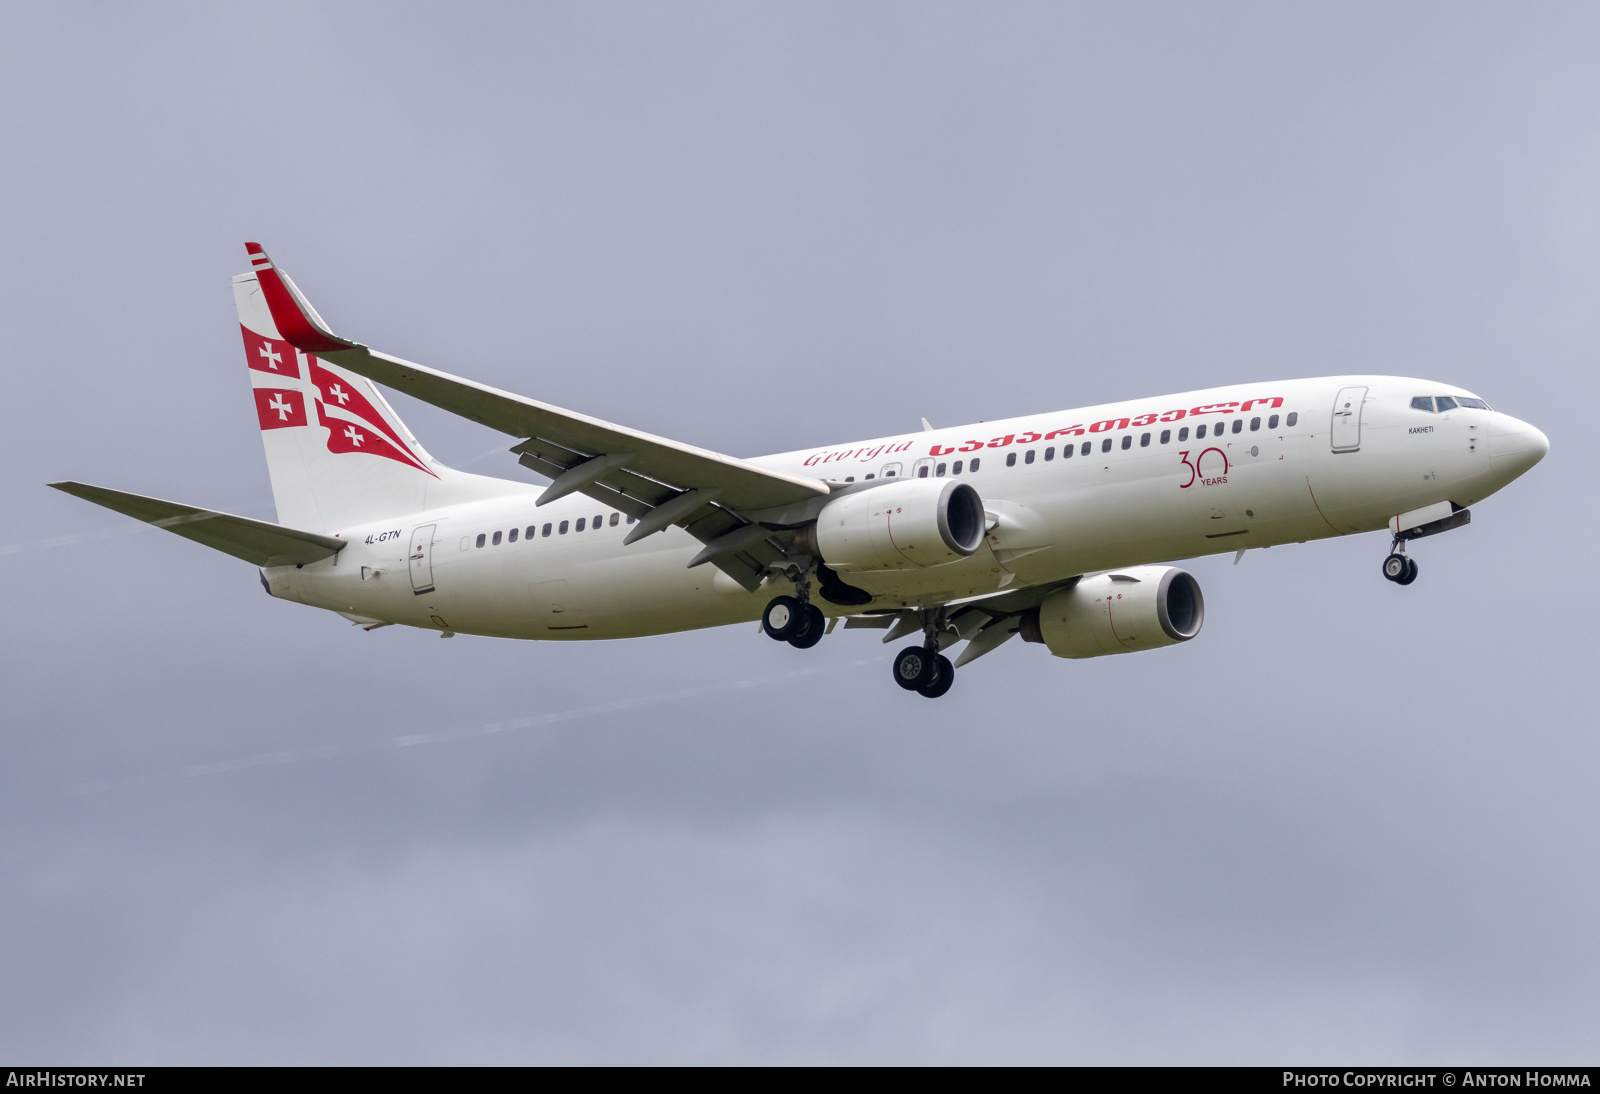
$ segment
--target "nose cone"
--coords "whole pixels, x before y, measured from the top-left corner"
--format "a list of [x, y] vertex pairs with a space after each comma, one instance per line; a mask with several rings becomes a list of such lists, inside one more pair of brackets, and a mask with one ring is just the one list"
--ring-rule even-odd
[[1549, 441], [1545, 434], [1533, 426], [1504, 414], [1497, 414], [1491, 426], [1488, 447], [1491, 466], [1496, 476], [1508, 482], [1529, 470], [1545, 456], [1549, 449]]

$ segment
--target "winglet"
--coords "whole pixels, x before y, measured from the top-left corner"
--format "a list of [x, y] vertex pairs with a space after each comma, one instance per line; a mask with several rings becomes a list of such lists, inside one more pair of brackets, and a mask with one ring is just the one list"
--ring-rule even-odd
[[261, 287], [275, 324], [281, 337], [303, 352], [311, 354], [358, 348], [359, 344], [340, 338], [333, 334], [286, 274], [277, 269], [259, 243], [247, 242], [246, 246], [253, 270]]

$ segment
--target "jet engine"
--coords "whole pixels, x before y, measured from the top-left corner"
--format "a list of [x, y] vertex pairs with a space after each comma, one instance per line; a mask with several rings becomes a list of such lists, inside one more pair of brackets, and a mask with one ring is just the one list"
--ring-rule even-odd
[[1024, 614], [1019, 632], [1026, 641], [1045, 644], [1053, 655], [1068, 658], [1085, 658], [1155, 648], [1189, 640], [1200, 632], [1204, 614], [1203, 598], [1197, 579], [1177, 566], [1140, 566], [1084, 577], [1073, 586], [1047, 595], [1040, 607]]
[[814, 525], [804, 530], [797, 544], [822, 558], [830, 568], [840, 572], [911, 570], [953, 562], [972, 555], [982, 545], [987, 527], [983, 503], [972, 486], [947, 479], [907, 479], [844, 495], [825, 504]]

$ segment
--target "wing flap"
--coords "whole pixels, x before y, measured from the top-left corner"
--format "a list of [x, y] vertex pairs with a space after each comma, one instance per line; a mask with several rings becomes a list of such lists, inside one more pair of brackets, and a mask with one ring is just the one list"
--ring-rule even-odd
[[86, 484], [68, 481], [47, 484], [64, 492], [166, 530], [258, 566], [305, 564], [333, 556], [346, 544], [339, 538], [287, 528], [273, 523]]

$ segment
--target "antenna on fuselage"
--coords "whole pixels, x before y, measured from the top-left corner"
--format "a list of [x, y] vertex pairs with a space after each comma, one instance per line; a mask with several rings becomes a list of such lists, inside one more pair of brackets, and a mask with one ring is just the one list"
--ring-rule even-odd
[[934, 427], [930, 423], [926, 417], [922, 417], [921, 420], [923, 431], [934, 431]]

